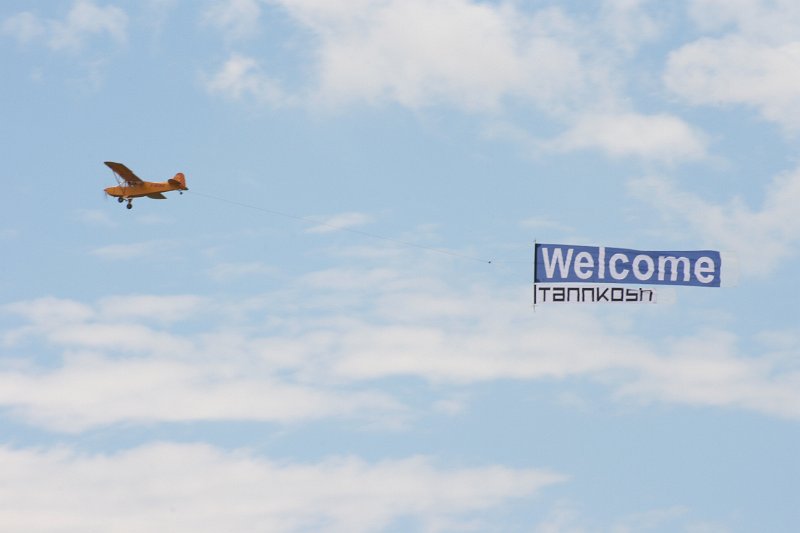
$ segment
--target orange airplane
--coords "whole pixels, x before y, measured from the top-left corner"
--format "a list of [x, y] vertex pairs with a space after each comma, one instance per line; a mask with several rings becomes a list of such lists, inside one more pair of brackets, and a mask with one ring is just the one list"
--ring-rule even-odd
[[105, 193], [118, 198], [119, 203], [127, 201], [127, 209], [132, 209], [132, 198], [145, 197], [156, 199], [167, 199], [162, 193], [177, 190], [182, 194], [187, 188], [184, 174], [179, 172], [172, 178], [165, 182], [148, 182], [141, 179], [123, 164], [112, 162], [104, 162], [114, 173], [119, 185], [104, 189]]

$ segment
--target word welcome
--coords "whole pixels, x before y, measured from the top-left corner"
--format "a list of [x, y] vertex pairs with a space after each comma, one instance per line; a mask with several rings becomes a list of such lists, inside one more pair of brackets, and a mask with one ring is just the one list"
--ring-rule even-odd
[[571, 282], [576, 283], [618, 283], [680, 285], [714, 287], [720, 287], [722, 266], [720, 252], [711, 250], [691, 251], [645, 251], [619, 248], [537, 243], [535, 247], [535, 283]]

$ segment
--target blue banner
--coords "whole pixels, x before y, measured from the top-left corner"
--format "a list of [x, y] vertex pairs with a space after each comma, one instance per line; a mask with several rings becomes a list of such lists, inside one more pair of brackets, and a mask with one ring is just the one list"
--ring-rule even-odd
[[710, 287], [720, 287], [722, 262], [720, 252], [708, 250], [690, 251], [645, 251], [620, 248], [536, 243], [535, 248], [535, 283], [613, 283], [675, 285]]

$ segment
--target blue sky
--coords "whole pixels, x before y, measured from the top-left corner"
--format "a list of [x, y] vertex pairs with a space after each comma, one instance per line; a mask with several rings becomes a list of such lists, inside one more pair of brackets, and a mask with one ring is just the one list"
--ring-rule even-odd
[[[797, 531], [800, 482], [800, 330], [797, 323], [800, 169], [797, 154], [800, 112], [800, 7], [788, 0], [612, 0], [587, 2], [436, 0], [8, 1], [0, 6], [3, 207], [0, 223], [4, 262], [0, 282], [0, 529], [12, 531], [379, 531], [688, 532]], [[531, 306], [533, 241], [655, 250], [719, 249], [737, 258], [738, 282], [733, 288], [665, 288], [657, 305]], [[136, 200], [130, 212], [101, 192], [115, 181], [103, 161], [121, 161], [144, 179], [161, 181], [183, 171], [191, 191], [164, 201]]]

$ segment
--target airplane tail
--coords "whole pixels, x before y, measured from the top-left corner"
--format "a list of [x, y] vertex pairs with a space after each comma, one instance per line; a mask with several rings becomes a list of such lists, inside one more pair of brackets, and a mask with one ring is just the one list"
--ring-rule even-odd
[[168, 183], [173, 186], [177, 187], [181, 190], [189, 190], [186, 186], [186, 182], [184, 174], [179, 171], [174, 177], [168, 180]]

